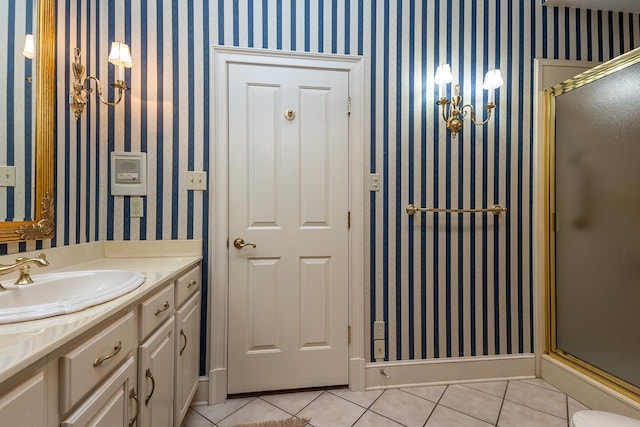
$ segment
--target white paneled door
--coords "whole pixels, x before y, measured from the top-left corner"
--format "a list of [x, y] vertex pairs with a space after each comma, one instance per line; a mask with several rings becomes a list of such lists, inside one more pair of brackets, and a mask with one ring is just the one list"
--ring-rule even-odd
[[228, 71], [229, 187], [229, 315], [228, 342], [228, 394], [348, 384], [348, 225], [349, 191], [348, 72], [342, 71], [230, 63]]

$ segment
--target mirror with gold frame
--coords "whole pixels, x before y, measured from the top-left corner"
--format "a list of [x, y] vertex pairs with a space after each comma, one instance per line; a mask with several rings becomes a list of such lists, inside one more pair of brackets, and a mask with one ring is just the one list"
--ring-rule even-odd
[[4, 243], [38, 239], [49, 239], [53, 237], [54, 231], [54, 198], [53, 189], [54, 135], [54, 110], [55, 72], [55, 25], [56, 21], [55, 0], [39, 0], [37, 10], [37, 28], [36, 49], [37, 65], [34, 77], [36, 81], [35, 130], [35, 193], [36, 207], [33, 221], [18, 221], [0, 222], [0, 243]]

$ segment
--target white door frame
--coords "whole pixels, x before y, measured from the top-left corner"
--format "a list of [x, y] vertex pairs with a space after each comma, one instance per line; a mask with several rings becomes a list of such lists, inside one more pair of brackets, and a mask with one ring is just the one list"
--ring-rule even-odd
[[537, 378], [542, 376], [541, 359], [546, 347], [546, 327], [547, 315], [545, 311], [546, 301], [546, 285], [548, 266], [548, 237], [545, 222], [548, 212], [547, 170], [546, 163], [544, 101], [544, 90], [551, 86], [562, 82], [551, 79], [549, 75], [562, 75], [566, 78], [571, 78], [583, 70], [591, 68], [601, 63], [586, 61], [543, 59], [534, 59], [534, 122], [533, 177], [534, 181], [533, 202], [533, 264], [534, 286], [534, 336], [535, 370]]
[[212, 51], [212, 96], [214, 107], [211, 113], [211, 121], [214, 130], [210, 147], [210, 202], [212, 207], [208, 220], [211, 227], [209, 246], [210, 247], [208, 317], [209, 323], [209, 404], [225, 402], [227, 394], [228, 255], [228, 105], [227, 72], [229, 64], [254, 64], [338, 70], [349, 72], [349, 95], [351, 99], [351, 111], [349, 123], [349, 209], [351, 213], [351, 226], [349, 232], [349, 324], [351, 328], [351, 340], [349, 346], [349, 386], [352, 391], [363, 391], [365, 387], [364, 300], [364, 99], [365, 78], [363, 57], [305, 53], [213, 46]]

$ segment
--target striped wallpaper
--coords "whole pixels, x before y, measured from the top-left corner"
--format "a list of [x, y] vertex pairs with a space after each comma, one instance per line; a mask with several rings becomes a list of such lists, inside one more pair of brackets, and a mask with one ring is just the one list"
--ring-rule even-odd
[[[387, 360], [404, 360], [532, 352], [532, 197], [533, 57], [604, 61], [640, 45], [640, 15], [540, 6], [538, 0], [507, 1], [503, 0], [225, 0], [58, 0], [57, 199], [57, 234], [52, 244], [60, 246], [101, 239], [203, 239], [205, 257], [211, 256], [208, 246], [210, 192], [192, 192], [185, 189], [185, 170], [210, 170], [211, 109], [210, 90], [210, 46], [215, 44], [272, 49], [362, 55], [367, 68], [366, 170], [382, 174], [382, 190], [369, 195], [366, 204], [367, 321], [386, 320]], [[114, 71], [105, 61], [110, 41], [116, 39], [130, 43], [135, 66], [125, 75], [132, 88], [123, 105], [113, 109], [94, 103], [77, 123], [66, 105], [73, 47], [81, 46], [88, 71], [112, 82]], [[455, 140], [444, 128], [435, 104], [437, 95], [432, 77], [438, 64], [449, 61], [466, 101], [478, 106], [487, 100], [480, 86], [486, 69], [500, 67], [506, 83], [497, 93], [498, 110], [488, 125], [480, 128], [466, 126]], [[145, 218], [129, 219], [129, 198], [109, 196], [108, 154], [112, 150], [146, 151], [149, 159], [149, 194], [145, 199]], [[500, 202], [509, 208], [507, 215], [405, 215], [408, 202], [435, 207], [480, 207]]]
[[27, 82], [26, 79], [32, 77], [35, 59], [29, 59], [22, 55], [26, 34], [33, 34], [37, 17], [34, 11], [35, 0], [0, 0], [0, 75], [4, 75], [7, 79], [0, 79], [0, 166], [16, 166], [16, 187], [0, 187], [0, 221], [9, 220], [21, 221], [32, 219], [33, 177], [34, 115], [35, 111], [34, 98], [34, 83]]

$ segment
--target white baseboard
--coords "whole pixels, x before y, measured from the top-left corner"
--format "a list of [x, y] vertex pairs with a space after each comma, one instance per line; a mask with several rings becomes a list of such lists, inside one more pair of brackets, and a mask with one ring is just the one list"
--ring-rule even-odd
[[639, 419], [640, 419], [640, 404], [626, 396], [604, 385], [567, 365], [546, 355], [542, 355], [541, 366], [543, 379], [561, 390], [588, 407], [594, 409], [616, 413]]
[[227, 395], [227, 369], [222, 368], [211, 370], [209, 374], [209, 404], [224, 403], [226, 399]]
[[198, 406], [209, 405], [209, 377], [204, 376], [199, 377], [198, 387], [195, 393], [192, 401], [191, 406]]
[[[380, 362], [366, 364], [365, 370], [366, 390], [372, 390], [410, 386], [419, 386], [471, 382], [490, 381], [531, 378], [535, 378], [535, 358], [533, 354], [525, 354], [523, 355], [495, 356], [487, 356], [464, 358], [452, 358], [414, 361]], [[380, 370], [384, 371], [388, 378], [381, 374]]]

